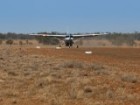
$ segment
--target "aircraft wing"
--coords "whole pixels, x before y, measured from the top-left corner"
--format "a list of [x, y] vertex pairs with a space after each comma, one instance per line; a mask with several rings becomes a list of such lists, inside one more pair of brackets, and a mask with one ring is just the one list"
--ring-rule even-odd
[[95, 36], [106, 35], [104, 34], [82, 34], [80, 35], [73, 35], [73, 37], [86, 37]]
[[56, 35], [44, 34], [28, 34], [34, 36], [38, 36], [51, 37], [65, 37], [67, 35]]

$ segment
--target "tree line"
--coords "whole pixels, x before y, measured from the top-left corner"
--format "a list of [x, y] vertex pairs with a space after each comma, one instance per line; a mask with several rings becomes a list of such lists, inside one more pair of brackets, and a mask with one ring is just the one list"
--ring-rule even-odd
[[[94, 37], [92, 38], [100, 40], [103, 39], [108, 40], [112, 42], [112, 44], [117, 45], [122, 45], [120, 44], [125, 43], [129, 45], [133, 45], [136, 43], [133, 41], [138, 40], [140, 40], [140, 34], [139, 32], [131, 33], [114, 33], [116, 32], [112, 33], [109, 32], [105, 35]], [[0, 40], [19, 40], [17, 39], [24, 40], [31, 40], [35, 39], [36, 40], [40, 43], [47, 44], [52, 44], [54, 45], [59, 44], [60, 40], [58, 38], [54, 37], [46, 37], [38, 36], [34, 36], [27, 34], [19, 33], [21, 34], [17, 33], [13, 33], [9, 32], [10, 33], [0, 33]], [[50, 34], [54, 35], [59, 34], [64, 35], [67, 33], [58, 32], [52, 31], [54, 32], [39, 32], [39, 34]], [[83, 33], [73, 33], [76, 34], [85, 34]]]

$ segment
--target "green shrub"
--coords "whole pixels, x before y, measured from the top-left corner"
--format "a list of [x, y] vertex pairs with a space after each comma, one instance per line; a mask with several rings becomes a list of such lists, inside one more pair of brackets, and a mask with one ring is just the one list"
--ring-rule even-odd
[[135, 41], [133, 39], [125, 38], [118, 38], [116, 39], [112, 39], [111, 41], [113, 45], [121, 45], [125, 44], [131, 46], [135, 45]]
[[7, 39], [6, 44], [12, 45], [14, 42], [13, 40], [8, 40]]
[[37, 39], [39, 43], [47, 44], [52, 45], [58, 45], [60, 43], [58, 38], [52, 37], [38, 37]]
[[1, 41], [0, 39], [0, 46], [3, 42], [2, 39]]
[[23, 43], [20, 39], [19, 44], [19, 45], [23, 45]]

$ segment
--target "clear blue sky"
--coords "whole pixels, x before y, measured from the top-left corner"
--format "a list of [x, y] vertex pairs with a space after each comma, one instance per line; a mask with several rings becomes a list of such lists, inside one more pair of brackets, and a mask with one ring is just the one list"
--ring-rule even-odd
[[36, 32], [53, 31], [66, 32], [68, 31], [73, 33], [76, 32], [130, 32], [139, 31], [140, 29], [140, 0], [0, 0], [0, 32], [8, 32], [29, 33]]

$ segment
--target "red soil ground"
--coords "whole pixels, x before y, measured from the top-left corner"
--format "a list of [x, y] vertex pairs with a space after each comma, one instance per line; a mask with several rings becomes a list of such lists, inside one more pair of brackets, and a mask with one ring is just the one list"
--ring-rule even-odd
[[[31, 97], [29, 96], [24, 97], [24, 95], [17, 97], [8, 98], [2, 94], [0, 94], [0, 105], [10, 105], [14, 104], [21, 105], [139, 105], [140, 103], [140, 49], [138, 48], [77, 48], [79, 49], [74, 48], [68, 49], [70, 48], [63, 48], [58, 50], [54, 48], [43, 48], [39, 49], [33, 48], [24, 48], [20, 49], [18, 48], [14, 48], [10, 50], [10, 53], [14, 53], [17, 52], [15, 56], [20, 56], [22, 61], [22, 56], [26, 56], [29, 61], [30, 62], [32, 62], [28, 59], [33, 56], [37, 57], [35, 59], [51, 59], [51, 64], [48, 66], [52, 68], [58, 65], [67, 62], [71, 61], [76, 62], [81, 62], [84, 64], [82, 65], [88, 64], [92, 64], [101, 65], [101, 67], [94, 67], [94, 69], [97, 68], [102, 68], [102, 65], [105, 69], [105, 72], [99, 71], [98, 73], [96, 71], [94, 72], [88, 69], [84, 70], [83, 68], [79, 69], [80, 68], [74, 68], [70, 69], [71, 71], [76, 70], [77, 70], [78, 74], [77, 78], [75, 78], [75, 81], [79, 81], [83, 79], [83, 83], [86, 77], [86, 83], [89, 87], [90, 89], [86, 91], [88, 93], [83, 93], [76, 95], [77, 98], [68, 99], [62, 96], [61, 91], [62, 93], [64, 89], [69, 91], [69, 84], [65, 83], [68, 78], [66, 77], [65, 79], [66, 73], [69, 71], [66, 71], [59, 75], [63, 76], [57, 80], [57, 83], [55, 79], [56, 86], [59, 86], [59, 81], [62, 86], [64, 87], [56, 87], [60, 93], [58, 93], [62, 99], [63, 100], [56, 100], [60, 97], [55, 97], [57, 98], [53, 100], [51, 99], [52, 97], [50, 95], [50, 99], [46, 98], [46, 99], [39, 98], [39, 93], [37, 93]], [[29, 89], [33, 84], [32, 80], [33, 81], [37, 80], [34, 74], [31, 79], [31, 81], [26, 81], [25, 85], [29, 85]], [[17, 92], [19, 90], [21, 95], [25, 91], [24, 86], [20, 88], [17, 88]], [[0, 85], [1, 83], [0, 90], [1, 88], [0, 93], [3, 89], [4, 92], [4, 88], [2, 88], [2, 84], [3, 82], [0, 77]], [[86, 56], [85, 51], [92, 51], [92, 55], [87, 55]], [[90, 91], [93, 91], [93, 95], [90, 96]], [[58, 69], [56, 73], [57, 73], [61, 72], [61, 69], [59, 72], [59, 68], [56, 69]], [[7, 68], [3, 65], [1, 69]], [[62, 70], [65, 70], [65, 68], [58, 66], [58, 67], [62, 68]], [[46, 71], [39, 71], [38, 69], [39, 73], [43, 72], [44, 73]], [[1, 60], [6, 58], [2, 57], [1, 56]], [[80, 89], [84, 89], [81, 87], [77, 88]], [[38, 63], [43, 63], [43, 60], [42, 61]], [[11, 79], [15, 78], [14, 77], [10, 77]], [[5, 89], [9, 88], [10, 87], [5, 87]], [[86, 86], [84, 85], [79, 85], [82, 86]], [[26, 62], [22, 62], [27, 63], [27, 59]], [[69, 69], [68, 67], [67, 70], [69, 70]], [[43, 77], [39, 77], [42, 78], [43, 80]], [[89, 83], [87, 82], [90, 81]], [[95, 86], [95, 91], [94, 89]], [[99, 94], [102, 93], [104, 94]], [[88, 94], [89, 96], [86, 95]]]

